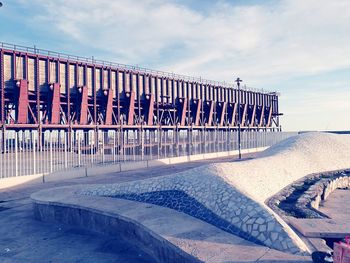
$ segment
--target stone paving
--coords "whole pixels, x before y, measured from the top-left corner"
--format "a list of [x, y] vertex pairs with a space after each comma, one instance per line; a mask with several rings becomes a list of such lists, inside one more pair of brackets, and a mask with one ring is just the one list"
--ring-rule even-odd
[[[170, 208], [187, 214], [196, 218], [200, 219], [225, 231], [232, 234], [238, 234], [248, 240], [252, 241], [257, 244], [262, 244], [262, 242], [255, 238], [248, 235], [247, 236], [245, 232], [241, 232], [237, 227], [226, 220], [223, 219], [204, 206], [195, 199], [186, 194], [185, 192], [173, 190], [166, 191], [162, 191], [137, 194], [133, 194], [117, 195], [113, 197], [119, 198], [141, 202], [143, 202], [157, 205]], [[258, 230], [258, 225], [255, 225], [255, 229]]]
[[213, 214], [230, 224], [224, 227], [235, 234], [248, 240], [253, 241], [278, 250], [295, 254], [307, 254], [307, 247], [289, 227], [286, 223], [281, 220], [274, 212], [265, 205], [255, 201], [229, 184], [208, 167], [208, 169], [196, 168], [180, 173], [167, 176], [120, 184], [96, 185], [89, 185], [79, 194], [107, 196], [137, 195], [151, 192], [168, 191], [179, 191], [185, 193], [195, 201], [208, 209]]

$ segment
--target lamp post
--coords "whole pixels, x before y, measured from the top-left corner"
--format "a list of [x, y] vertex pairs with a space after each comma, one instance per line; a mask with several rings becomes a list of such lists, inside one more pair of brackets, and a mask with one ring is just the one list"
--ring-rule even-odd
[[242, 81], [239, 77], [234, 81], [237, 83], [238, 91], [238, 147], [239, 159], [241, 159], [241, 121], [240, 104], [240, 99], [241, 95], [240, 90], [240, 82], [242, 82]]

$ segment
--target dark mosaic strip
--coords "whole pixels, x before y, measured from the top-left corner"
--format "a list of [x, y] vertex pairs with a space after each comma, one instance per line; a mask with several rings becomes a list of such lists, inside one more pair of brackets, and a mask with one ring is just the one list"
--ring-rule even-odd
[[343, 171], [331, 172], [325, 173], [313, 174], [303, 178], [299, 180], [288, 186], [274, 196], [268, 201], [268, 205], [276, 212], [283, 215], [296, 217], [297, 218], [326, 218], [328, 217], [312, 207], [311, 203], [318, 194], [323, 192], [329, 183], [339, 178], [344, 177], [350, 177], [350, 170], [345, 170]]
[[206, 222], [221, 229], [222, 230], [228, 232], [228, 233], [237, 235], [247, 240], [254, 242], [258, 244], [262, 244], [262, 242], [253, 237], [247, 233], [241, 230], [227, 221], [218, 216], [195, 199], [185, 193], [186, 192], [175, 190], [168, 190], [164, 191], [158, 191], [139, 194], [129, 194], [117, 195], [113, 197], [118, 198], [141, 202], [148, 203], [173, 209], [177, 211], [185, 213], [191, 216]]

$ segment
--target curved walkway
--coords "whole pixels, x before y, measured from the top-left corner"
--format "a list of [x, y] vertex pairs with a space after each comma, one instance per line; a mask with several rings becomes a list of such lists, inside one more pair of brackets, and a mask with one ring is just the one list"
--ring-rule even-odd
[[161, 262], [260, 262], [311, 262], [310, 258], [285, 253], [252, 243], [236, 236], [230, 234], [203, 221], [168, 208], [123, 199], [94, 196], [89, 196], [78, 194], [85, 186], [72, 186], [45, 190], [32, 194], [36, 217], [44, 221], [59, 222], [89, 229], [98, 232], [111, 235], [119, 234], [137, 244], [145, 251]]

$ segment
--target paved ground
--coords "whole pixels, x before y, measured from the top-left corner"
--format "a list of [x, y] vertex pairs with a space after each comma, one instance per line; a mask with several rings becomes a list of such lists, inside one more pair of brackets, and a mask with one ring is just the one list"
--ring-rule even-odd
[[32, 214], [32, 204], [29, 198], [30, 194], [39, 190], [51, 187], [78, 184], [122, 182], [164, 175], [185, 170], [205, 164], [205, 163], [232, 160], [232, 158], [223, 158], [214, 160], [206, 160], [189, 163], [125, 172], [93, 177], [85, 177], [55, 182], [27, 184], [10, 189], [0, 190], [0, 262], [155, 262], [152, 258], [131, 244], [117, 237], [108, 237], [82, 230], [61, 225], [51, 224], [35, 221]]
[[347, 222], [350, 222], [350, 189], [338, 189], [331, 193], [331, 194], [326, 201], [322, 202], [321, 206], [320, 206], [319, 210], [330, 217], [331, 218], [335, 220], [347, 220]]
[[289, 217], [289, 222], [301, 233], [306, 237], [315, 238], [342, 238], [350, 234], [350, 190], [344, 190], [338, 189], [331, 193], [327, 200], [321, 203], [319, 210], [331, 218], [321, 219], [300, 219]]

